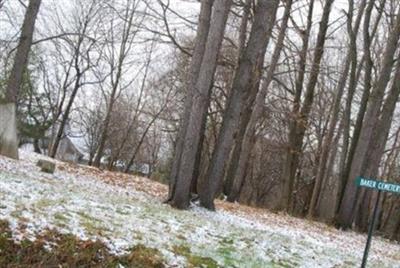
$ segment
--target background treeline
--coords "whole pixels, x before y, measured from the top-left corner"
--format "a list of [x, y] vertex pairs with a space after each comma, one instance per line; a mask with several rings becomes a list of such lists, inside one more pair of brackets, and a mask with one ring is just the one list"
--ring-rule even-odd
[[[400, 3], [395, 0], [284, 0], [234, 0], [171, 1], [161, 0], [69, 1], [68, 5], [49, 0], [13, 1], [2, 0], [0, 4], [1, 34], [0, 45], [1, 65], [0, 88], [3, 96], [0, 106], [0, 152], [11, 156], [7, 132], [12, 114], [9, 109], [11, 103], [17, 107], [16, 119], [20, 140], [33, 143], [36, 151], [55, 157], [64, 136], [80, 138], [88, 165], [129, 172], [134, 165], [148, 164], [153, 177], [169, 183], [170, 190], [167, 202], [180, 209], [188, 208], [192, 199], [199, 198], [201, 206], [214, 210], [214, 199], [221, 197], [231, 202], [239, 202], [333, 223], [339, 227], [366, 231], [377, 193], [356, 188], [353, 180], [360, 175], [400, 183], [400, 116], [398, 102], [400, 91], [399, 39], [400, 35]], [[381, 201], [378, 228], [381, 233], [393, 239], [400, 239], [400, 197], [386, 192]], [[19, 36], [28, 36], [32, 18], [36, 28], [32, 40]], [[24, 44], [30, 48], [29, 63], [22, 61], [27, 54]], [[36, 18], [34, 10], [34, 3], [42, 5]]]

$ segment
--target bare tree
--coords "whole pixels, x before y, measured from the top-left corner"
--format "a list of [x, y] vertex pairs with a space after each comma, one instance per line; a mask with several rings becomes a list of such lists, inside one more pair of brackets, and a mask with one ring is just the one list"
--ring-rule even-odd
[[96, 151], [97, 151], [101, 133], [100, 131], [102, 128], [102, 118], [103, 120], [100, 102], [98, 106], [96, 109], [91, 109], [89, 108], [79, 112], [80, 119], [79, 122], [80, 130], [84, 138], [86, 148], [89, 155], [88, 166], [92, 164]]
[[187, 90], [185, 100], [184, 109], [176, 144], [170, 177], [169, 192], [166, 202], [171, 202], [174, 195], [178, 173], [180, 168], [183, 148], [188, 125], [190, 117], [190, 111], [192, 107], [195, 85], [200, 73], [200, 69], [206, 47], [206, 44], [209, 32], [212, 12], [212, 7], [214, 0], [207, 1], [202, 1], [199, 19], [199, 23], [192, 57], [190, 65], [189, 74], [187, 78]]
[[331, 118], [329, 123], [328, 130], [322, 149], [318, 170], [316, 175], [314, 187], [309, 207], [308, 217], [313, 218], [318, 197], [321, 191], [321, 187], [323, 183], [323, 179], [325, 175], [329, 153], [332, 148], [332, 144], [335, 130], [338, 121], [342, 97], [346, 84], [350, 68], [351, 60], [357, 55], [355, 55], [357, 47], [356, 40], [363, 13], [367, 1], [362, 1], [359, 8], [359, 12], [353, 27], [352, 25], [353, 13], [353, 2], [350, 2], [349, 9], [348, 28], [350, 39], [348, 50], [342, 72], [337, 85]]
[[[363, 27], [363, 56], [358, 65], [357, 56], [353, 51], [351, 72], [350, 73], [348, 91], [343, 119], [343, 141], [342, 150], [340, 158], [340, 168], [339, 177], [340, 179], [337, 193], [335, 214], [338, 212], [344, 193], [348, 175], [350, 171], [351, 164], [359, 137], [366, 109], [371, 87], [371, 78], [373, 66], [371, 50], [371, 45], [374, 37], [375, 37], [383, 12], [383, 8], [378, 9], [378, 14], [373, 29], [370, 34], [370, 21], [374, 3], [368, 2], [365, 12]], [[361, 74], [363, 64], [365, 65], [364, 76], [364, 85], [360, 107], [358, 112], [350, 146], [349, 147], [350, 133], [350, 128], [351, 112], [358, 80]], [[381, 0], [381, 7], [385, 5], [386, 0]]]
[[270, 64], [261, 88], [256, 97], [253, 113], [248, 113], [245, 115], [250, 116], [248, 124], [245, 129], [241, 129], [242, 133], [238, 133], [226, 176], [226, 182], [225, 193], [228, 197], [227, 200], [233, 202], [238, 199], [240, 190], [243, 184], [247, 165], [251, 152], [254, 147], [256, 126], [262, 114], [266, 95], [267, 95], [268, 89], [273, 79], [274, 73], [280, 57], [286, 33], [292, 5], [292, 1], [290, 0], [286, 2], [285, 11], [282, 21], [280, 30]]
[[[91, 53], [90, 53], [94, 48], [95, 40], [86, 37], [88, 33], [95, 25], [99, 10], [98, 1], [90, 1], [87, 7], [85, 2], [81, 2], [79, 7], [77, 7], [81, 13], [81, 16], [77, 17], [75, 22], [76, 24], [76, 30], [79, 34], [76, 41], [73, 39], [68, 41], [71, 47], [71, 65], [68, 67], [64, 85], [67, 86], [69, 74], [71, 68], [76, 72], [73, 81], [73, 87], [64, 111], [63, 107], [65, 95], [64, 95], [59, 107], [58, 115], [61, 115], [61, 119], [58, 128], [57, 132], [51, 144], [50, 157], [54, 158], [56, 156], [59, 145], [62, 139], [65, 135], [65, 128], [70, 118], [70, 114], [79, 90], [81, 89], [84, 84], [84, 75], [93, 68], [94, 62], [92, 62]], [[55, 119], [59, 119], [57, 115]], [[87, 39], [89, 43], [86, 43]]]
[[367, 110], [360, 134], [360, 138], [355, 151], [349, 175], [347, 179], [346, 189], [341, 204], [338, 217], [338, 224], [343, 228], [350, 228], [354, 218], [353, 218], [356, 200], [358, 196], [356, 187], [353, 182], [353, 179], [363, 174], [367, 163], [366, 158], [373, 136], [373, 132], [377, 125], [385, 90], [390, 79], [394, 62], [394, 56], [397, 49], [398, 42], [400, 35], [400, 9], [398, 11], [395, 23], [389, 35], [382, 61], [382, 65], [376, 85], [374, 86], [370, 96]]
[[283, 187], [281, 208], [289, 211], [292, 200], [292, 194], [296, 171], [298, 167], [299, 156], [302, 149], [304, 136], [307, 126], [309, 114], [313, 103], [315, 87], [316, 86], [320, 70], [320, 65], [323, 54], [327, 31], [329, 24], [329, 18], [333, 1], [334, 0], [327, 0], [325, 3], [318, 33], [314, 55], [311, 67], [310, 76], [304, 96], [304, 100], [300, 109], [300, 94], [296, 91], [297, 96], [294, 104], [295, 108], [295, 113], [298, 109], [298, 114], [293, 115], [296, 117], [289, 130], [289, 146], [287, 154], [287, 160], [283, 172]]
[[172, 206], [183, 209], [189, 207], [189, 200], [190, 188], [195, 165], [197, 152], [201, 131], [202, 119], [207, 109], [209, 96], [217, 63], [217, 58], [222, 41], [229, 12], [231, 4], [231, 0], [216, 0], [213, 6], [209, 31], [203, 57], [202, 58], [198, 77], [193, 90], [193, 95], [192, 106], [190, 110], [190, 116], [188, 122], [181, 154], [180, 158], [180, 162], [175, 183], [173, 186], [171, 202]]
[[[224, 113], [223, 121], [207, 174], [203, 183], [200, 188], [200, 197], [201, 205], [209, 209], [215, 210], [213, 201], [222, 184], [225, 167], [234, 139], [234, 135], [244, 115], [243, 113], [246, 104], [243, 100], [250, 99], [249, 104], [250, 108], [258, 90], [257, 86], [261, 77], [259, 68], [256, 66], [262, 66], [265, 53], [275, 20], [275, 16], [279, 1], [274, 1], [262, 0], [257, 3], [254, 20], [248, 41], [241, 54], [233, 82], [231, 92], [226, 109]], [[265, 22], [266, 17], [269, 20]]]
[[133, 164], [136, 157], [144, 142], [146, 138], [148, 133], [155, 122], [167, 107], [170, 101], [171, 96], [173, 92], [171, 88], [169, 90], [166, 95], [167, 95], [164, 101], [158, 111], [156, 111], [152, 116], [151, 114], [151, 118], [145, 127], [138, 141], [136, 146], [134, 147], [133, 152], [125, 168], [125, 172], [128, 172]]
[[[133, 41], [138, 31], [137, 27], [140, 25], [144, 18], [144, 15], [137, 16], [138, 10], [138, 6], [141, 1], [131, 0], [127, 0], [124, 9], [121, 11], [114, 11], [118, 13], [121, 12], [121, 14], [114, 14], [118, 17], [121, 16], [122, 24], [122, 33], [115, 32], [115, 24], [116, 22], [114, 16], [111, 19], [111, 24], [109, 30], [108, 36], [106, 41], [110, 47], [108, 55], [108, 63], [111, 71], [110, 76], [111, 91], [107, 101], [108, 104], [103, 125], [99, 146], [94, 160], [93, 165], [99, 167], [101, 163], [101, 160], [108, 136], [109, 127], [111, 116], [115, 103], [120, 91], [124, 86], [121, 81], [128, 56], [133, 47]], [[110, 6], [110, 10], [114, 7]]]

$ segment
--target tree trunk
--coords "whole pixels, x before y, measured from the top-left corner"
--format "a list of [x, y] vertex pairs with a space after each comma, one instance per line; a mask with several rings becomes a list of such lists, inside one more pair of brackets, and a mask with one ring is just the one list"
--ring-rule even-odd
[[165, 102], [163, 106], [160, 109], [153, 117], [144, 130], [140, 138], [138, 143], [135, 148], [131, 157], [125, 168], [124, 172], [127, 173], [128, 173], [133, 164], [136, 157], [139, 152], [140, 149], [145, 140], [147, 134], [150, 129], [155, 122], [159, 117], [166, 107], [167, 106], [167, 102]]
[[284, 176], [282, 176], [282, 191], [280, 203], [278, 207], [279, 210], [288, 210], [292, 200], [292, 195], [295, 179], [294, 181], [296, 170], [291, 167], [298, 164], [299, 158], [299, 152], [294, 151], [291, 146], [294, 141], [296, 133], [296, 122], [298, 119], [299, 114], [301, 97], [303, 89], [307, 60], [307, 55], [309, 44], [310, 33], [313, 21], [312, 21], [314, 5], [315, 0], [311, 0], [309, 6], [306, 29], [301, 33], [302, 41], [302, 48], [299, 55], [298, 71], [295, 83], [295, 93], [292, 111], [289, 121], [289, 126], [288, 143], [285, 164], [283, 172]]
[[180, 128], [176, 144], [169, 183], [169, 193], [166, 202], [171, 201], [174, 194], [178, 172], [180, 168], [181, 159], [188, 123], [189, 125], [190, 114], [193, 101], [194, 92], [193, 91], [199, 75], [201, 65], [205, 51], [208, 35], [209, 33], [211, 17], [214, 0], [206, 0], [202, 1], [197, 32], [194, 50], [192, 56], [188, 78], [188, 81], [186, 87], [187, 89], [184, 106], [183, 117], [180, 124]]
[[10, 76], [7, 82], [5, 98], [2, 102], [0, 99], [0, 154], [11, 158], [18, 159], [18, 142], [17, 131], [16, 108], [19, 90], [22, 83], [23, 75], [26, 69], [28, 62], [29, 53], [32, 42], [34, 27], [41, 2], [41, 0], [30, 0], [29, 4], [27, 8], [23, 23], [21, 30], [21, 35], [19, 41]]
[[400, 239], [400, 213], [396, 213], [398, 214], [394, 214], [395, 222], [395, 229], [394, 227], [393, 231], [390, 236], [390, 239], [394, 240], [397, 239], [397, 240]]
[[340, 208], [337, 222], [339, 226], [345, 229], [351, 227], [353, 219], [355, 204], [357, 197], [357, 188], [353, 181], [356, 177], [364, 174], [367, 162], [366, 157], [373, 138], [374, 129], [377, 127], [379, 115], [386, 87], [389, 81], [394, 61], [394, 56], [400, 35], [400, 8], [396, 17], [395, 24], [389, 35], [382, 62], [382, 66], [376, 85], [371, 93], [364, 121], [361, 129], [360, 136], [354, 155], [352, 162], [351, 167], [347, 181], [345, 192]]
[[256, 97], [254, 109], [250, 114], [250, 118], [243, 134], [236, 137], [235, 145], [229, 165], [226, 178], [227, 184], [225, 192], [228, 196], [227, 200], [231, 202], [238, 200], [241, 187], [242, 187], [245, 176], [245, 172], [250, 155], [255, 142], [255, 138], [256, 124], [262, 113], [267, 92], [272, 81], [275, 70], [279, 60], [284, 41], [292, 4], [292, 0], [286, 1], [285, 11], [278, 38], [267, 74], [266, 73], [266, 78], [261, 88]]
[[289, 135], [289, 150], [283, 174], [284, 182], [284, 186], [282, 197], [282, 207], [287, 210], [290, 206], [294, 180], [295, 180], [295, 173], [298, 167], [299, 161], [299, 155], [302, 149], [305, 132], [307, 128], [309, 114], [311, 110], [314, 98], [314, 93], [320, 70], [320, 65], [324, 51], [324, 48], [329, 21], [330, 11], [334, 0], [327, 0], [324, 7], [317, 39], [314, 56], [310, 72], [310, 76], [304, 97], [304, 101], [300, 111], [299, 118], [294, 123]]
[[355, 55], [357, 47], [356, 41], [357, 35], [366, 1], [364, 0], [360, 6], [360, 10], [355, 23], [354, 28], [351, 24], [352, 17], [353, 11], [353, 7], [352, 2], [349, 12], [349, 24], [348, 29], [350, 37], [349, 51], [347, 53], [346, 59], [343, 68], [337, 87], [335, 95], [331, 120], [330, 120], [327, 134], [323, 142], [319, 165], [312, 194], [311, 200], [309, 205], [308, 218], [312, 218], [314, 216], [316, 203], [321, 190], [322, 185], [326, 170], [326, 166], [334, 135], [334, 134], [339, 117], [340, 110], [342, 97], [346, 84], [351, 63]]
[[42, 153], [39, 145], [39, 139], [35, 138], [34, 137], [33, 144], [34, 148], [34, 152], [40, 154]]
[[180, 158], [180, 163], [175, 182], [175, 185], [171, 201], [171, 205], [180, 209], [186, 209], [189, 205], [190, 187], [192, 183], [192, 178], [194, 170], [200, 135], [203, 115], [207, 112], [208, 99], [212, 84], [217, 63], [217, 59], [224, 34], [226, 24], [232, 0], [217, 0], [213, 6], [212, 17], [210, 23], [210, 27], [205, 49], [204, 57], [203, 57], [197, 81], [193, 90], [193, 96], [192, 105], [185, 135], [182, 151]]
[[[198, 191], [199, 177], [201, 173], [202, 156], [204, 144], [205, 136], [206, 138], [207, 117], [207, 113], [204, 113], [202, 120], [200, 132], [200, 138], [199, 140], [198, 147], [196, 155], [194, 168], [192, 177], [192, 181], [190, 190], [191, 194], [198, 194]], [[209, 106], [211, 97], [209, 94], [208, 98], [209, 102], [208, 100], [207, 106]], [[211, 93], [211, 89], [210, 88], [209, 93]]]
[[[391, 127], [393, 116], [400, 93], [400, 64], [398, 64], [396, 68], [396, 72], [394, 77], [394, 81], [382, 109], [380, 117], [376, 127], [374, 128], [372, 140], [373, 141], [368, 149], [367, 158], [367, 167], [365, 175], [372, 178], [376, 178], [379, 174], [379, 168]], [[370, 214], [370, 209], [369, 204], [371, 200], [371, 191], [366, 191], [364, 195], [364, 201], [360, 203], [355, 212], [359, 219], [356, 225], [359, 230], [366, 231], [368, 227], [368, 223]], [[399, 62], [400, 58], [396, 61]]]
[[129, 137], [133, 129], [133, 128], [137, 123], [140, 111], [140, 106], [142, 103], [143, 96], [145, 89], [146, 82], [149, 72], [150, 65], [153, 52], [153, 45], [152, 43], [151, 48], [151, 49], [148, 55], [145, 65], [144, 75], [143, 75], [140, 87], [139, 95], [135, 110], [134, 117], [130, 120], [128, 125], [125, 130], [124, 136], [116, 151], [116, 152], [111, 153], [114, 155], [112, 157], [114, 162], [119, 159], [122, 151], [129, 139]]
[[[246, 43], [247, 35], [247, 28], [249, 19], [251, 4], [251, 0], [246, 0], [244, 8], [244, 12], [242, 18], [241, 24], [239, 32], [239, 42], [238, 55], [237, 64], [239, 64], [239, 61], [244, 48]], [[237, 160], [236, 160], [240, 153], [240, 151], [237, 145], [237, 141], [239, 140], [239, 137], [237, 137], [235, 142], [236, 142], [231, 156], [229, 161], [229, 165], [223, 188], [223, 191], [225, 195], [229, 195], [230, 190], [231, 191], [233, 183], [233, 178], [232, 174], [233, 170], [229, 167], [231, 167], [233, 163], [237, 163]]]
[[11, 158], [18, 159], [18, 144], [16, 118], [16, 104], [11, 102], [9, 103], [0, 103], [0, 154]]
[[340, 138], [342, 137], [344, 121], [341, 119], [336, 136], [331, 144], [332, 148], [327, 161], [327, 166], [326, 171], [324, 175], [323, 181], [324, 183], [320, 192], [316, 206], [316, 212], [321, 219], [328, 222], [332, 222], [334, 219], [336, 211], [336, 207], [335, 202], [336, 198], [335, 189], [337, 189], [336, 176], [333, 176], [333, 171], [338, 151], [338, 146]]
[[[221, 186], [225, 168], [225, 164], [228, 160], [229, 154], [232, 147], [235, 132], [240, 124], [242, 114], [240, 113], [244, 110], [245, 100], [250, 98], [248, 92], [255, 88], [261, 76], [259, 66], [262, 66], [265, 52], [275, 19], [275, 16], [279, 1], [275, 0], [258, 0], [254, 20], [248, 42], [242, 53], [234, 78], [230, 96], [228, 100], [227, 107], [224, 113], [223, 121], [204, 183], [200, 188], [200, 202], [203, 207], [214, 210], [214, 199], [217, 191]], [[255, 97], [257, 91], [257, 87], [255, 91], [249, 93]], [[264, 22], [268, 17], [268, 23]]]
[[[123, 66], [129, 50], [129, 42], [132, 42], [129, 37], [133, 35], [132, 29], [135, 12], [134, 2], [133, 2], [132, 10], [128, 9], [131, 8], [128, 6], [125, 14], [122, 35], [120, 43], [116, 65], [116, 71], [114, 74], [113, 65], [115, 63], [111, 63], [111, 85], [112, 87], [108, 105], [105, 118], [103, 124], [103, 129], [101, 135], [98, 149], [94, 161], [93, 166], [100, 167], [105, 147], [108, 137], [109, 126], [113, 110], [117, 97], [117, 93], [120, 83], [122, 76]], [[117, 42], [116, 40], [112, 40], [113, 42]], [[130, 3], [127, 4], [131, 5]]]
[[[49, 156], [55, 159], [59, 145], [65, 133], [65, 127], [69, 119], [70, 113], [76, 97], [78, 92], [81, 87], [81, 80], [83, 75], [88, 69], [81, 70], [80, 61], [83, 57], [81, 55], [82, 52], [81, 49], [83, 45], [83, 42], [86, 37], [86, 33], [89, 21], [87, 17], [85, 21], [81, 26], [82, 26], [75, 48], [73, 56], [71, 60], [71, 65], [68, 67], [67, 76], [64, 83], [63, 88], [65, 91], [67, 87], [66, 84], [70, 73], [70, 69], [72, 65], [76, 73], [76, 76], [73, 89], [65, 111], [64, 111], [55, 139], [52, 138], [53, 140]], [[65, 92], [63, 96], [57, 112], [56, 118], [58, 118], [62, 110], [62, 106], [64, 102], [65, 96]]]
[[[382, 13], [382, 8], [379, 12], [372, 33], [369, 33], [369, 27], [374, 1], [370, 1], [366, 8], [363, 30], [364, 44], [363, 43], [364, 50], [364, 54], [359, 65], [360, 65], [356, 75], [357, 63], [357, 57], [353, 50], [352, 69], [349, 80], [350, 80], [348, 92], [348, 96], [346, 102], [345, 114], [344, 115], [345, 119], [343, 143], [340, 164], [339, 185], [337, 195], [336, 214], [338, 214], [344, 194], [348, 176], [350, 171], [351, 164], [357, 144], [366, 110], [371, 88], [372, 70], [373, 65], [370, 48], [372, 39], [375, 35]], [[353, 132], [351, 144], [349, 149], [351, 108], [353, 107], [353, 99], [358, 80], [360, 76], [362, 68], [361, 67], [365, 61], [364, 80], [364, 90], [362, 96], [361, 102]]]
[[101, 135], [98, 149], [96, 155], [94, 159], [93, 166], [98, 167], [100, 167], [103, 154], [108, 136], [108, 130], [115, 101], [116, 101], [116, 95], [119, 83], [121, 72], [120, 70], [115, 84], [113, 86], [107, 109], [106, 116], [103, 123], [103, 130]]
[[59, 145], [65, 133], [65, 127], [68, 121], [71, 110], [77, 94], [80, 87], [81, 73], [80, 75], [79, 67], [77, 67], [77, 76], [75, 82], [74, 88], [71, 95], [66, 108], [62, 116], [62, 119], [59, 126], [56, 137], [55, 136], [54, 142], [51, 148], [50, 157], [55, 158], [56, 156]]

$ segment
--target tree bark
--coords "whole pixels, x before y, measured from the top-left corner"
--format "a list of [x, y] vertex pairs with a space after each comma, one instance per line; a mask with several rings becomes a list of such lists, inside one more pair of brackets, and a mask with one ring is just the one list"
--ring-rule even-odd
[[18, 159], [18, 142], [16, 116], [16, 107], [18, 96], [24, 73], [27, 67], [29, 54], [33, 36], [35, 23], [40, 6], [42, 0], [30, 0], [24, 19], [22, 27], [19, 41], [10, 76], [7, 83], [4, 101], [0, 101], [0, 154], [11, 158]]
[[169, 193], [166, 202], [170, 202], [174, 195], [177, 177], [179, 172], [182, 154], [188, 123], [189, 125], [190, 114], [192, 106], [195, 86], [199, 75], [201, 65], [204, 55], [209, 31], [212, 12], [212, 7], [215, 0], [206, 0], [202, 1], [195, 44], [190, 65], [188, 80], [186, 87], [187, 89], [184, 106], [183, 117], [180, 123], [180, 127], [174, 153], [174, 157], [171, 170], [169, 185]]
[[245, 172], [255, 140], [254, 136], [256, 129], [256, 125], [262, 113], [266, 96], [274, 75], [275, 70], [279, 60], [284, 41], [292, 4], [292, 0], [287, 0], [280, 31], [268, 71], [267, 70], [266, 78], [261, 88], [256, 97], [253, 111], [249, 113], [250, 117], [248, 124], [244, 129], [245, 131], [236, 137], [235, 145], [229, 165], [227, 173], [225, 194], [228, 196], [227, 199], [230, 203], [238, 200], [241, 187], [242, 187], [245, 176]]
[[283, 209], [288, 210], [291, 204], [293, 185], [295, 178], [295, 174], [299, 163], [299, 155], [302, 149], [305, 132], [307, 128], [309, 113], [310, 113], [314, 98], [314, 93], [320, 70], [320, 65], [324, 51], [324, 47], [326, 39], [326, 35], [329, 23], [329, 18], [332, 5], [335, 0], [327, 0], [323, 9], [323, 14], [321, 20], [316, 44], [315, 51], [310, 73], [310, 77], [305, 92], [303, 104], [300, 110], [299, 116], [290, 130], [289, 139], [289, 150], [283, 174], [284, 182], [284, 187], [282, 197], [282, 205]]
[[[325, 221], [329, 222], [333, 222], [335, 215], [336, 211], [336, 207], [335, 203], [336, 197], [335, 189], [337, 189], [337, 184], [335, 184], [336, 177], [333, 175], [333, 171], [336, 160], [337, 155], [339, 146], [338, 146], [340, 138], [342, 137], [343, 130], [344, 120], [341, 120], [339, 124], [337, 133], [331, 145], [332, 149], [330, 153], [328, 158], [326, 171], [324, 175], [322, 188], [319, 194], [318, 200], [316, 206], [316, 213], [318, 213], [318, 217]], [[331, 186], [331, 188], [328, 187]]]
[[[238, 57], [237, 62], [239, 65], [239, 61], [244, 48], [246, 43], [247, 35], [247, 28], [249, 19], [251, 4], [251, 0], [246, 0], [240, 28], [239, 33], [239, 40]], [[227, 173], [225, 180], [223, 191], [225, 195], [229, 195], [230, 190], [231, 191], [233, 183], [233, 179], [232, 172], [235, 172], [229, 168], [233, 165], [232, 164], [237, 162], [237, 158], [240, 153], [237, 145], [235, 145], [231, 156], [229, 161], [229, 165]], [[236, 138], [236, 144], [239, 138], [239, 137]]]
[[316, 203], [321, 190], [322, 185], [326, 170], [326, 166], [334, 135], [337, 123], [339, 118], [339, 114], [341, 105], [342, 96], [345, 88], [352, 59], [357, 48], [356, 39], [366, 1], [364, 0], [360, 6], [360, 10], [353, 28], [351, 21], [353, 17], [353, 3], [351, 2], [349, 13], [349, 29], [350, 41], [349, 48], [347, 53], [345, 62], [343, 68], [336, 90], [334, 103], [332, 113], [331, 111], [332, 116], [329, 123], [328, 130], [325, 138], [323, 142], [321, 154], [319, 158], [320, 160], [311, 199], [309, 206], [308, 214], [308, 218], [314, 217]]
[[[244, 111], [245, 100], [249, 98], [248, 92], [255, 88], [261, 76], [259, 66], [262, 66], [265, 52], [273, 25], [274, 25], [276, 11], [279, 1], [275, 0], [259, 0], [256, 7], [254, 20], [248, 42], [242, 53], [237, 70], [236, 70], [230, 95], [228, 101], [226, 110], [224, 112], [223, 121], [204, 183], [200, 188], [200, 205], [208, 209], [214, 210], [214, 199], [218, 190], [221, 186], [225, 168], [225, 163], [227, 162], [234, 138], [234, 134], [240, 124], [241, 116], [241, 111]], [[249, 94], [255, 96], [257, 92], [257, 87], [254, 91]], [[267, 17], [268, 23], [265, 22]]]
[[[363, 48], [364, 54], [359, 65], [360, 65], [357, 71], [357, 58], [356, 54], [353, 55], [349, 86], [344, 117], [345, 117], [343, 140], [343, 148], [341, 154], [339, 180], [339, 184], [336, 203], [336, 218], [338, 214], [344, 194], [348, 176], [350, 171], [351, 164], [357, 144], [366, 110], [371, 88], [372, 71], [373, 65], [370, 48], [371, 46], [372, 39], [375, 35], [382, 14], [383, 8], [379, 12], [372, 33], [369, 33], [370, 22], [374, 1], [370, 1], [366, 8], [363, 29], [363, 35], [364, 39]], [[351, 143], [349, 148], [351, 112], [353, 105], [353, 100], [358, 80], [360, 76], [363, 64], [365, 64], [364, 77], [364, 90], [362, 95], [361, 102], [353, 132]], [[383, 0], [383, 4], [387, 0]]]
[[[376, 178], [379, 174], [379, 169], [382, 157], [384, 153], [386, 143], [388, 138], [397, 101], [399, 100], [400, 88], [400, 65], [398, 64], [396, 68], [396, 72], [394, 76], [394, 81], [383, 106], [381, 114], [376, 126], [373, 131], [372, 142], [368, 150], [366, 162], [367, 162], [365, 176], [372, 178]], [[359, 202], [359, 205], [356, 209], [355, 214], [357, 215], [358, 221], [356, 221], [356, 226], [359, 230], [366, 231], [368, 228], [368, 224], [370, 213], [370, 209], [369, 205], [372, 198], [371, 191], [366, 191], [364, 194], [363, 202]], [[400, 59], [398, 56], [397, 63]]]
[[293, 102], [293, 106], [291, 116], [289, 119], [289, 126], [288, 143], [285, 164], [283, 174], [287, 174], [282, 177], [282, 191], [280, 203], [278, 207], [279, 210], [288, 210], [292, 201], [292, 195], [296, 174], [296, 170], [292, 167], [297, 164], [299, 160], [299, 152], [294, 151], [291, 145], [294, 141], [296, 133], [296, 122], [298, 119], [299, 114], [301, 97], [303, 89], [307, 59], [307, 54], [309, 46], [310, 31], [311, 31], [313, 21], [312, 21], [314, 5], [315, 0], [311, 0], [309, 6], [306, 29], [301, 33], [302, 41], [302, 48], [299, 55], [298, 71], [295, 83], [295, 94]]
[[382, 67], [376, 84], [371, 93], [364, 121], [361, 129], [360, 136], [354, 155], [352, 162], [351, 167], [347, 181], [345, 192], [340, 208], [337, 222], [339, 226], [345, 229], [350, 228], [353, 222], [353, 218], [356, 200], [357, 200], [357, 188], [353, 181], [357, 176], [364, 175], [366, 162], [366, 156], [372, 141], [374, 129], [376, 128], [381, 107], [386, 87], [389, 81], [394, 61], [394, 55], [397, 49], [397, 46], [400, 35], [400, 8], [396, 17], [395, 24], [389, 35], [382, 61]]
[[77, 76], [76, 78], [74, 87], [67, 105], [62, 117], [54, 142], [51, 148], [50, 157], [54, 158], [56, 157], [58, 148], [61, 141], [64, 137], [65, 133], [65, 127], [68, 121], [71, 110], [77, 94], [79, 90], [80, 86], [81, 74], [79, 68], [79, 66], [76, 66], [77, 72]]
[[217, 64], [217, 60], [225, 29], [226, 24], [232, 0], [217, 0], [214, 4], [210, 23], [210, 27], [203, 58], [201, 64], [197, 81], [193, 90], [193, 94], [192, 105], [185, 135], [182, 151], [180, 158], [180, 163], [175, 182], [174, 192], [170, 203], [174, 207], [181, 209], [185, 209], [189, 206], [190, 188], [192, 181], [196, 158], [200, 136], [203, 114], [207, 112], [208, 98]]
[[[83, 20], [78, 23], [79, 30], [78, 37], [76, 44], [71, 41], [73, 48], [73, 54], [69, 65], [67, 71], [63, 86], [63, 94], [62, 99], [58, 107], [55, 117], [54, 122], [58, 119], [62, 112], [62, 115], [60, 125], [58, 128], [57, 133], [55, 138], [52, 137], [51, 147], [49, 151], [49, 156], [55, 159], [59, 145], [62, 139], [65, 134], [65, 127], [68, 122], [71, 110], [78, 92], [82, 85], [81, 83], [84, 73], [90, 68], [89, 59], [81, 55], [84, 54], [81, 48], [85, 48], [84, 43], [85, 38], [87, 38], [86, 34], [88, 29], [88, 27], [93, 15], [93, 6], [91, 6]], [[68, 78], [70, 74], [72, 67], [75, 71], [76, 78], [75, 76], [74, 86], [65, 110], [63, 114], [62, 110], [65, 99], [66, 93], [68, 86]], [[88, 65], [83, 67], [81, 62], [83, 59], [88, 61]], [[87, 51], [85, 51], [88, 56], [89, 54], [90, 46]]]

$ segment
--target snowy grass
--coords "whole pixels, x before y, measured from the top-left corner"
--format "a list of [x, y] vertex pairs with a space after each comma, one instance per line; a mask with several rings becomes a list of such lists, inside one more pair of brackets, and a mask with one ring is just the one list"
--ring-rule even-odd
[[[207, 267], [358, 267], [361, 262], [365, 236], [350, 232], [341, 232], [325, 225], [246, 208], [238, 205], [228, 205], [220, 203], [218, 212], [214, 213], [195, 207], [188, 211], [177, 211], [162, 203], [160, 197], [163, 187], [144, 178], [121, 176], [126, 183], [122, 184], [111, 180], [107, 182], [107, 177], [116, 176], [109, 173], [99, 174], [97, 170], [84, 167], [72, 167], [68, 164], [57, 162], [57, 169], [54, 175], [42, 173], [35, 164], [38, 159], [44, 157], [22, 150], [20, 162], [0, 157], [0, 219], [8, 221], [12, 228], [14, 239], [19, 241], [23, 238], [33, 239], [46, 229], [55, 229], [59, 232], [73, 234], [82, 239], [102, 240], [114, 254], [123, 254], [136, 245], [142, 245], [160, 250], [167, 267], [198, 267], [202, 264]], [[400, 267], [400, 245], [376, 237], [373, 242], [369, 263], [370, 267]]]

